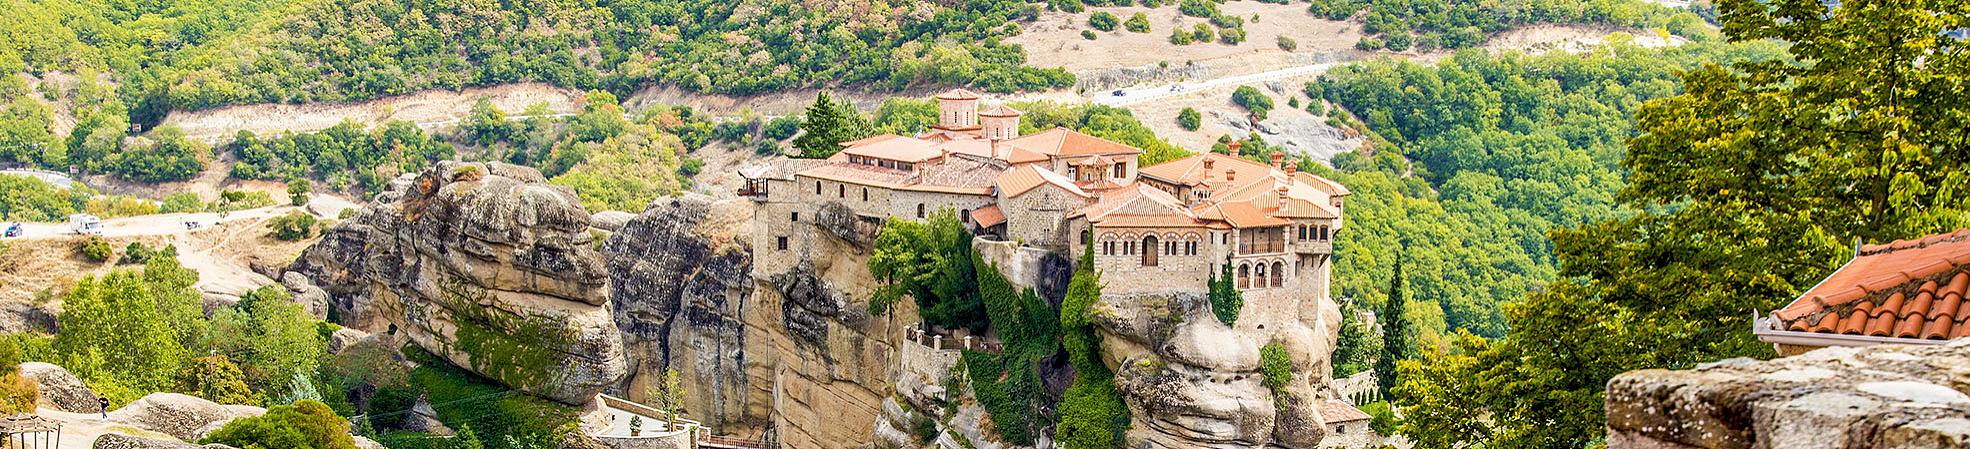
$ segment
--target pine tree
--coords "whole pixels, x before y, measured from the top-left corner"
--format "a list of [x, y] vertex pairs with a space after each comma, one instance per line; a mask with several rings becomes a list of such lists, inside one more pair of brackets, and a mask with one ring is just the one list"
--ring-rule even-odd
[[1242, 293], [1238, 291], [1233, 281], [1233, 274], [1229, 258], [1222, 266], [1220, 273], [1208, 281], [1207, 287], [1213, 313], [1223, 323], [1229, 326], [1235, 323], [1243, 304]]
[[1407, 299], [1406, 284], [1402, 267], [1403, 255], [1398, 251], [1387, 300], [1378, 318], [1382, 322], [1383, 338], [1383, 349], [1374, 366], [1378, 388], [1385, 397], [1397, 383], [1397, 362], [1414, 358], [1416, 351], [1411, 342], [1412, 336], [1405, 312]]
[[870, 125], [864, 117], [847, 102], [837, 102], [824, 92], [817, 95], [815, 102], [806, 109], [805, 118], [801, 125], [804, 134], [794, 140], [793, 145], [801, 151], [801, 157], [810, 158], [825, 158], [831, 156], [840, 150], [840, 143], [865, 137], [869, 134]]
[[476, 435], [471, 428], [469, 424], [461, 425], [458, 431], [451, 440], [450, 449], [484, 449], [484, 444]]

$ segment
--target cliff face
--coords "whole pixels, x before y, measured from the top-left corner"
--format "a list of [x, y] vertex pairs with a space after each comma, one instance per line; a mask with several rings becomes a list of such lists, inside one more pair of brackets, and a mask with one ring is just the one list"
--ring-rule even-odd
[[547, 184], [536, 170], [509, 165], [445, 162], [414, 176], [400, 178], [356, 215], [334, 226], [321, 242], [305, 251], [288, 270], [312, 281], [302, 287], [326, 291], [342, 325], [371, 332], [397, 334], [455, 364], [524, 391], [564, 403], [579, 405], [626, 375], [622, 342], [608, 308], [607, 278], [589, 226], [589, 216], [571, 190]]
[[[1209, 300], [1202, 294], [1179, 293], [1162, 295], [1105, 296], [1090, 312], [1103, 338], [1103, 357], [1117, 374], [1117, 385], [1130, 406], [1136, 422], [1130, 437], [1157, 447], [1247, 448], [1252, 447], [1314, 448], [1323, 437], [1324, 425], [1315, 405], [1326, 395], [1324, 389], [1339, 313], [1330, 299], [1306, 296], [1294, 307], [1269, 308], [1249, 297], [1236, 327], [1221, 324], [1210, 311]], [[1284, 395], [1276, 396], [1262, 384], [1261, 348], [1270, 342], [1282, 345], [1290, 356], [1294, 374]]]
[[1933, 449], [1970, 447], [1970, 369], [1970, 338], [1939, 346], [1879, 346], [1863, 348], [1824, 348], [1798, 356], [1766, 361], [1731, 359], [1688, 370], [1647, 370], [1624, 373], [1609, 381], [1606, 403], [1609, 448], [1618, 449], [1741, 449], [1764, 448], [1813, 449]]

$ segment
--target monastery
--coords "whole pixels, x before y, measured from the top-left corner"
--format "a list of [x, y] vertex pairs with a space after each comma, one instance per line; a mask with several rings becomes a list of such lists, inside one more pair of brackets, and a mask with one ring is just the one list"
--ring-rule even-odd
[[1002, 105], [980, 111], [978, 94], [960, 89], [938, 95], [939, 124], [913, 137], [888, 134], [843, 143], [844, 149], [827, 159], [784, 159], [741, 171], [745, 184], [740, 193], [758, 203], [755, 249], [762, 263], [807, 251], [811, 233], [794, 232], [791, 224], [814, 219], [823, 204], [838, 203], [867, 219], [923, 219], [940, 210], [954, 210], [978, 236], [1076, 256], [1092, 244], [1096, 267], [1103, 272], [1105, 295], [1206, 292], [1208, 280], [1228, 262], [1248, 304], [1275, 305], [1242, 308], [1238, 328], [1268, 324], [1268, 309], [1306, 307], [1328, 299], [1333, 237], [1342, 225], [1343, 200], [1350, 192], [1340, 183], [1300, 171], [1276, 152], [1267, 164], [1218, 153], [1201, 154], [1150, 166], [1140, 166], [1141, 149], [1063, 128], [1020, 134], [1020, 111]]

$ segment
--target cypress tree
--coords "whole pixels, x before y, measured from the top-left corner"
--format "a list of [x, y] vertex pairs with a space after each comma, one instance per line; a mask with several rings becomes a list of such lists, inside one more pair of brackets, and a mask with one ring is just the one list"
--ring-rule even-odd
[[869, 126], [867, 120], [847, 102], [837, 102], [824, 92], [818, 94], [814, 103], [807, 108], [800, 128], [806, 132], [794, 140], [793, 145], [801, 150], [801, 157], [810, 158], [826, 158], [841, 150], [840, 143], [867, 137]]
[[1403, 256], [1399, 250], [1397, 254], [1395, 265], [1387, 300], [1382, 311], [1378, 315], [1383, 331], [1383, 344], [1382, 353], [1373, 366], [1379, 390], [1387, 398], [1397, 383], [1397, 362], [1415, 357], [1410, 326], [1405, 313], [1407, 300], [1406, 283], [1403, 270]]

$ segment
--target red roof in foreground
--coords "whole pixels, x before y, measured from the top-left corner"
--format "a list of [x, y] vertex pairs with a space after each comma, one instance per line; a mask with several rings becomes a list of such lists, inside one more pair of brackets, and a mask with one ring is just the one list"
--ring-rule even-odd
[[1346, 402], [1334, 399], [1327, 399], [1320, 408], [1321, 417], [1325, 423], [1330, 424], [1371, 420], [1371, 416]]
[[1914, 339], [1941, 340], [1970, 336], [1970, 301], [1965, 301], [1966, 294], [1970, 294], [1970, 228], [1949, 233], [1862, 247], [1857, 257], [1789, 305], [1773, 313], [1786, 330], [1794, 331]]
[[988, 206], [970, 211], [971, 218], [979, 227], [987, 228], [995, 226], [1006, 222], [1006, 218], [997, 204]]

